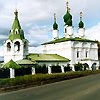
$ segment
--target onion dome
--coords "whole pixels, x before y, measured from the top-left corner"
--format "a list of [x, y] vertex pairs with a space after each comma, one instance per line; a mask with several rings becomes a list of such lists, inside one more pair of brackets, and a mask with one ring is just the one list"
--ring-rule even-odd
[[67, 11], [63, 18], [65, 23], [65, 25], [67, 25], [67, 21], [70, 19], [72, 19], [72, 15], [70, 13], [70, 8], [68, 6], [68, 2], [66, 3], [67, 7]]
[[84, 28], [84, 24], [81, 20], [79, 23], [79, 28]]
[[55, 22], [54, 21], [53, 28], [55, 30], [59, 29], [58, 28], [58, 24]]
[[65, 23], [69, 26], [72, 26], [72, 19], [68, 19], [67, 23]]
[[56, 14], [54, 12], [54, 19], [53, 30], [57, 30], [58, 28], [58, 24], [56, 22]]
[[72, 15], [70, 14], [68, 10], [67, 11], [63, 18], [65, 23], [70, 19], [72, 19]]
[[82, 20], [82, 12], [80, 12], [80, 17], [79, 28], [84, 28], [84, 24]]

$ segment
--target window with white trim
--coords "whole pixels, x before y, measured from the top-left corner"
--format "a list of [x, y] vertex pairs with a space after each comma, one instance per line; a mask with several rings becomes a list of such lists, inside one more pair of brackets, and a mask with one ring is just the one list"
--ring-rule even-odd
[[21, 42], [17, 41], [14, 43], [14, 47], [15, 51], [20, 51], [20, 43]]
[[86, 59], [88, 56], [88, 51], [86, 51]]
[[79, 51], [77, 51], [77, 58], [79, 58]]

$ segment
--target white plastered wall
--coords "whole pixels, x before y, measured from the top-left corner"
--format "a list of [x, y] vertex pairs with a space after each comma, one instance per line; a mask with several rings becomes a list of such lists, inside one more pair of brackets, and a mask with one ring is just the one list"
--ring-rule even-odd
[[[74, 41], [66, 41], [64, 42], [56, 43], [52, 44], [48, 44], [44, 45], [44, 53], [47, 54], [57, 54], [64, 57], [69, 59], [70, 60], [70, 64], [73, 65], [76, 63], [81, 62], [81, 61], [86, 59], [91, 60], [92, 58], [92, 61], [97, 61], [98, 64], [98, 50], [97, 43], [95, 42], [88, 42]], [[79, 57], [77, 57], [77, 51], [79, 51]], [[87, 57], [85, 56], [87, 55]], [[87, 51], [87, 54], [86, 53]]]
[[[4, 45], [4, 63], [6, 63], [12, 59], [14, 61], [20, 60], [26, 57], [27, 54], [28, 56], [28, 43], [25, 51], [24, 46], [24, 41], [23, 41], [19, 39], [15, 39], [13, 42], [9, 40], [6, 41]], [[20, 50], [19, 51], [15, 50], [15, 46], [14, 45], [17, 40], [20, 44]], [[11, 50], [9, 51], [7, 51], [7, 43], [10, 42], [11, 46]]]

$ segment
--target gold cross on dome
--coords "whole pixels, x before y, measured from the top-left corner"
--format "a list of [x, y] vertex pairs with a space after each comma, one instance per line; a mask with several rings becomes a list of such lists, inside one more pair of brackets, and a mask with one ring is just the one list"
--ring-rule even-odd
[[54, 19], [56, 22], [56, 13], [54, 13]]
[[67, 0], [66, 4], [67, 10], [69, 7], [68, 8], [69, 3], [68, 0]]
[[83, 12], [80, 12], [80, 20], [82, 20], [82, 18]]

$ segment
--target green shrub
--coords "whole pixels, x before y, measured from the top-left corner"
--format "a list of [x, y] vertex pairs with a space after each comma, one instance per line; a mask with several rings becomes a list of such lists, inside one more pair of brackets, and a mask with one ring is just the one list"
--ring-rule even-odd
[[40, 66], [42, 65], [37, 65], [35, 69], [36, 71], [36, 73], [40, 73], [45, 74], [49, 71], [48, 70], [45, 64], [44, 65]]
[[52, 73], [60, 73], [61, 71], [61, 66], [57, 65], [58, 66], [53, 65], [52, 67], [51, 65], [52, 71]]
[[67, 66], [68, 67], [64, 67], [64, 71], [67, 72], [68, 71], [72, 71], [72, 69], [69, 63]]
[[41, 74], [31, 75], [19, 76], [15, 78], [12, 78], [0, 79], [0, 88], [5, 87], [3, 88], [7, 87], [18, 86], [22, 85], [23, 87], [23, 85], [27, 86], [42, 85], [40, 84], [50, 83], [63, 80], [76, 78], [79, 77], [86, 76], [92, 74], [100, 73], [99, 69], [98, 71], [83, 71], [71, 72], [65, 73], [61, 74], [63, 73], [49, 74]]

